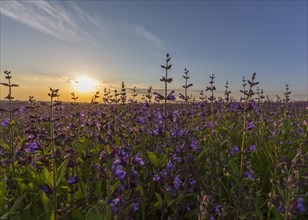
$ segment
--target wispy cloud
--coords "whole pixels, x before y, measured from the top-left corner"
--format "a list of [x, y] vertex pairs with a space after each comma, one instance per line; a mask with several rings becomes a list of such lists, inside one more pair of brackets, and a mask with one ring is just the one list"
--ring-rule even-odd
[[87, 31], [87, 27], [94, 26], [102, 32], [105, 31], [98, 18], [91, 16], [81, 9], [75, 4], [71, 2], [43, 1], [1, 1], [1, 14], [9, 17], [27, 25], [35, 29], [60, 39], [72, 42], [85, 41], [94, 41], [95, 37]]
[[145, 29], [145, 28], [139, 25], [133, 25], [133, 29], [137, 32], [136, 33], [140, 35], [144, 38], [153, 46], [159, 49], [162, 49], [164, 44], [162, 40], [161, 40], [153, 34]]
[[63, 75], [57, 74], [52, 74], [46, 75], [42, 74], [22, 73], [24, 74], [15, 74], [18, 75], [19, 80], [21, 80], [24, 82], [32, 82], [30, 83], [39, 82], [45, 82], [43, 83], [50, 82], [57, 82], [70, 83], [74, 81], [74, 80], [69, 78], [69, 77]]

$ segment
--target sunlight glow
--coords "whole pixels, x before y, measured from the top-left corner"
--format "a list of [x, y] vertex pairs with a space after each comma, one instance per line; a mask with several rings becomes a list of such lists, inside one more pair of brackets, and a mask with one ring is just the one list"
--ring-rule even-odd
[[92, 78], [87, 77], [83, 76], [79, 77], [78, 77], [74, 83], [73, 81], [73, 84], [74, 88], [80, 92], [86, 93], [88, 92], [92, 92], [96, 90], [98, 86], [98, 81]]

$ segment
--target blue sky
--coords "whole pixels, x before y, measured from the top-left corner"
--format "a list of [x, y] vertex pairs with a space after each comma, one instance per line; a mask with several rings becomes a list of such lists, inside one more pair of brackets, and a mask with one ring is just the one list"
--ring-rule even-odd
[[[1, 1], [1, 42], [1, 72], [6, 69], [12, 71], [15, 82], [20, 84], [15, 96], [18, 99], [26, 99], [31, 94], [41, 100], [47, 99], [48, 87], [59, 88], [62, 99], [68, 99], [70, 92], [75, 91], [72, 82], [82, 75], [92, 78], [99, 82], [96, 89], [118, 88], [123, 80], [129, 88], [137, 87], [140, 91], [151, 86], [158, 90], [163, 86], [159, 79], [164, 73], [160, 66], [164, 61], [166, 53], [170, 53], [172, 66], [170, 75], [175, 81], [169, 85], [171, 89], [180, 89], [184, 81], [182, 77], [184, 68], [190, 69], [191, 83], [193, 83], [192, 92], [197, 98], [200, 90], [208, 86], [209, 76], [214, 73], [218, 96], [222, 94], [227, 79], [233, 96], [238, 97], [242, 76], [249, 78], [254, 71], [265, 93], [274, 98], [276, 94], [283, 97], [285, 83], [289, 83], [293, 99], [307, 99], [307, 1], [143, 1], [47, 1]], [[84, 99], [90, 100], [91, 94], [82, 94]], [[3, 87], [1, 98], [6, 95]], [[2, 73], [1, 80], [5, 80]]]

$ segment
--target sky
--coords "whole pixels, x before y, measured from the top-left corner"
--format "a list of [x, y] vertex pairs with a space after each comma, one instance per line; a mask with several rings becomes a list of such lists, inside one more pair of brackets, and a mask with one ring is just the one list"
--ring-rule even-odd
[[[228, 80], [232, 96], [239, 98], [243, 75], [247, 80], [256, 71], [256, 80], [260, 82], [259, 87], [264, 90], [265, 95], [274, 98], [278, 95], [283, 99], [286, 83], [290, 84], [291, 98], [297, 100], [307, 100], [308, 95], [307, 46], [307, 1], [248, 1], [87, 1], [13, 1], [1, 0], [0, 5], [0, 58], [1, 82], [5, 81], [3, 70], [12, 71], [12, 82], [20, 85], [12, 91], [16, 100], [27, 100], [29, 96], [33, 96], [38, 100], [48, 100], [49, 87], [59, 89], [60, 99], [69, 102], [71, 91], [80, 97], [80, 101], [90, 101], [95, 92], [105, 88], [118, 89], [124, 81], [129, 92], [135, 87], [140, 96], [152, 85], [154, 91], [160, 91], [164, 85], [159, 79], [165, 74], [160, 65], [165, 64], [166, 53], [170, 54], [172, 67], [168, 75], [174, 79], [168, 87], [177, 93], [182, 92], [184, 67], [189, 70], [190, 82], [194, 84], [188, 93], [198, 98], [200, 90], [204, 90], [209, 85], [210, 75], [215, 74], [216, 96], [223, 96], [225, 82]], [[7, 95], [7, 87], [1, 86], [1, 100]]]

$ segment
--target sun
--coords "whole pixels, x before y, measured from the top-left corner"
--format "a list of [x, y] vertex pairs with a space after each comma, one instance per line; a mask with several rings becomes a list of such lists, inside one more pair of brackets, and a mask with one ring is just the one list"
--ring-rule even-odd
[[98, 81], [92, 78], [87, 77], [83, 76], [79, 77], [73, 83], [74, 88], [80, 92], [86, 93], [95, 91], [97, 89], [98, 85]]

